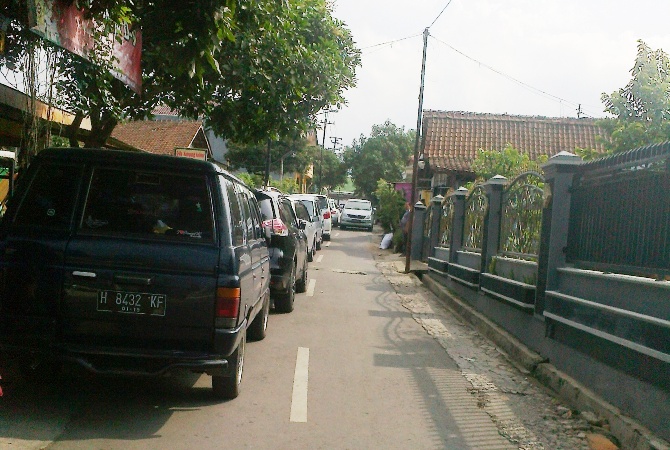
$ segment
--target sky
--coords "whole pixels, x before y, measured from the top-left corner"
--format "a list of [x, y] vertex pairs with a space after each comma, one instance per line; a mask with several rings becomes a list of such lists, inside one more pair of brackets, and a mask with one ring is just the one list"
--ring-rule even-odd
[[[424, 28], [429, 27], [423, 109], [553, 117], [576, 117], [579, 104], [583, 115], [590, 117], [605, 117], [601, 93], [612, 94], [630, 81], [639, 38], [651, 47], [670, 53], [670, 0], [415, 0], [334, 0], [333, 16], [346, 24], [362, 54], [362, 66], [357, 69], [357, 86], [343, 93], [348, 104], [328, 117], [325, 141], [328, 148], [352, 145], [353, 141], [370, 135], [373, 125], [383, 124], [387, 120], [406, 130], [417, 128]], [[319, 130], [318, 137], [321, 144], [324, 130]]]

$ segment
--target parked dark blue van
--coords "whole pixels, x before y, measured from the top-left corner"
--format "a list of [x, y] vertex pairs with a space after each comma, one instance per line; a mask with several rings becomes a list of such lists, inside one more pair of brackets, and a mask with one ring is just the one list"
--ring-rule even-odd
[[17, 188], [0, 226], [0, 356], [18, 362], [27, 375], [59, 363], [74, 363], [96, 373], [162, 375], [178, 369], [211, 374], [213, 393], [220, 398], [236, 398], [242, 377], [246, 338], [259, 339], [265, 338], [269, 306], [269, 268], [267, 244], [257, 201], [252, 192], [240, 181], [210, 162], [107, 149], [46, 149], [37, 156], [17, 184]]

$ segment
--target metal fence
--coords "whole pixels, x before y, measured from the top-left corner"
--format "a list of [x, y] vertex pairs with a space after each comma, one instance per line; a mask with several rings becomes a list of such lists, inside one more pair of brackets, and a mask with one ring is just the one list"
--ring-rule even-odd
[[450, 247], [452, 224], [454, 217], [454, 200], [453, 196], [448, 196], [443, 200], [440, 222], [440, 229], [439, 227], [440, 238], [439, 245], [446, 248]]
[[505, 256], [527, 259], [537, 260], [539, 249], [544, 199], [544, 177], [536, 172], [526, 172], [513, 179], [503, 193], [501, 218], [500, 223], [500, 243], [498, 253]]
[[567, 261], [579, 267], [662, 278], [670, 276], [670, 143], [641, 148], [583, 165], [579, 177], [573, 185], [567, 254]]
[[481, 252], [483, 237], [483, 227], [486, 214], [488, 210], [488, 199], [482, 185], [476, 185], [466, 199], [465, 208], [465, 224], [463, 246], [464, 250], [475, 252]]

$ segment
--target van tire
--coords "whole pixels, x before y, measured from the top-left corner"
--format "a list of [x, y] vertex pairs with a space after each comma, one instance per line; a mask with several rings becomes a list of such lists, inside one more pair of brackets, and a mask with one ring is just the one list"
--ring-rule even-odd
[[261, 310], [256, 316], [250, 325], [247, 330], [247, 335], [248, 339], [254, 341], [258, 341], [262, 340], [266, 337], [267, 333], [267, 328], [268, 322], [270, 301], [269, 300], [269, 296], [266, 296], [263, 301], [263, 305]]
[[242, 338], [237, 348], [228, 359], [231, 365], [232, 376], [212, 375], [212, 390], [215, 398], [227, 400], [236, 398], [240, 392], [240, 387], [243, 373], [246, 342], [246, 333], [242, 333]]
[[294, 308], [294, 304], [296, 289], [296, 266], [294, 262], [292, 268], [288, 285], [287, 292], [280, 294], [275, 300], [275, 307], [278, 312], [283, 313], [288, 313], [292, 312]]
[[299, 293], [303, 293], [306, 291], [308, 278], [308, 266], [306, 261], [303, 266], [303, 270], [301, 278], [296, 282], [296, 292]]

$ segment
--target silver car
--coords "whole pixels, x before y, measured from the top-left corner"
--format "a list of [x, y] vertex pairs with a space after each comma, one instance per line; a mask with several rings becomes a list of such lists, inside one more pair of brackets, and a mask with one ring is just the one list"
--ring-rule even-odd
[[363, 228], [372, 231], [374, 222], [374, 211], [370, 201], [362, 199], [349, 199], [345, 204], [340, 217], [340, 228], [344, 230], [347, 228]]

